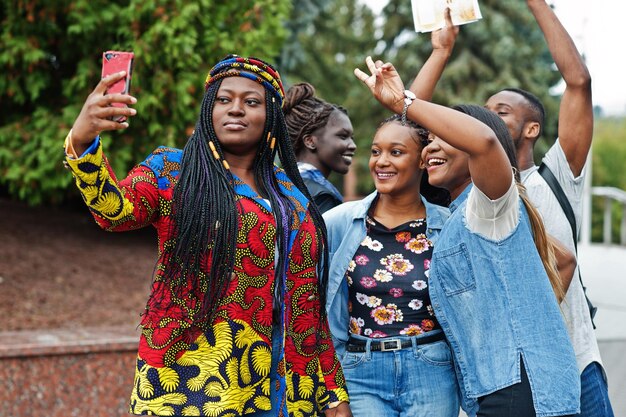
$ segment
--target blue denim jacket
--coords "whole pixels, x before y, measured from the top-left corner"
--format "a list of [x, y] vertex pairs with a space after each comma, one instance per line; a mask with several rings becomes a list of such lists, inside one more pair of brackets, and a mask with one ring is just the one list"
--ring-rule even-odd
[[512, 233], [504, 239], [496, 241], [485, 238], [469, 230], [465, 216], [466, 201], [471, 185], [451, 205], [451, 215], [444, 227], [434, 248], [429, 280], [430, 297], [436, 315], [452, 348], [466, 411], [470, 415], [475, 414], [475, 399], [520, 382], [520, 356], [524, 362], [532, 391], [533, 400], [537, 416], [575, 415], [579, 410], [580, 380], [574, 352], [569, 340], [562, 314], [535, 246], [527, 212], [520, 199], [520, 221]]
[[[339, 358], [345, 353], [345, 348], [349, 335], [348, 288], [345, 276], [348, 266], [360, 244], [366, 236], [366, 229], [365, 220], [369, 209], [378, 192], [374, 192], [361, 200], [344, 203], [328, 211], [323, 215], [327, 228], [330, 257], [329, 278], [326, 308], [332, 337]], [[426, 210], [427, 237], [436, 245], [436, 239], [450, 212], [447, 208], [431, 204], [422, 197]]]

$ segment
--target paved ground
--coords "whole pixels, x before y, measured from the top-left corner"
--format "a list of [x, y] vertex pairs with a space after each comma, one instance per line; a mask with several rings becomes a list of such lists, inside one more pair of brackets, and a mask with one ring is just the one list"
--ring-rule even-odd
[[626, 340], [607, 340], [603, 341], [599, 341], [600, 350], [607, 374], [609, 386], [609, 396], [611, 400], [615, 416], [620, 417], [626, 416], [626, 356], [624, 353], [626, 350]]
[[579, 246], [580, 264], [584, 282], [588, 289], [588, 295], [598, 308], [595, 322], [597, 327], [596, 332], [600, 347], [602, 357], [609, 381], [609, 393], [616, 417], [626, 417], [626, 270], [626, 247], [609, 246], [594, 244]]
[[626, 340], [626, 247], [595, 245], [580, 245], [579, 253], [582, 276], [587, 288], [588, 295], [598, 308], [596, 319], [598, 340]]

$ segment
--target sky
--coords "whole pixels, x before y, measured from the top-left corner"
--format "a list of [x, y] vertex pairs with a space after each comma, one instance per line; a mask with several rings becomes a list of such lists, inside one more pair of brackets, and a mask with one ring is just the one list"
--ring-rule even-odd
[[[592, 77], [592, 85], [594, 105], [602, 107], [605, 115], [626, 115], [626, 3], [622, 0], [553, 0], [549, 2], [555, 6], [555, 12], [574, 40], [579, 50], [585, 55], [587, 64]], [[387, 0], [359, 0], [371, 7], [374, 12], [379, 12], [386, 4]]]

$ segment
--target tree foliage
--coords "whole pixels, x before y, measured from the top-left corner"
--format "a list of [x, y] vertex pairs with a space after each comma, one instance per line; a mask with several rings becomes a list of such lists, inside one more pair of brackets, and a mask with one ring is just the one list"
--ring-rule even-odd
[[[461, 26], [453, 54], [437, 87], [433, 101], [447, 105], [470, 103], [483, 104], [489, 96], [503, 88], [514, 87], [525, 89], [538, 96], [546, 107], [547, 118], [544, 133], [544, 141], [536, 149], [541, 156], [556, 137], [558, 113], [558, 99], [550, 94], [551, 88], [558, 84], [561, 77], [554, 65], [542, 34], [532, 15], [523, 1], [513, 0], [481, 0], [480, 5], [483, 19], [477, 22]], [[382, 39], [385, 59], [392, 60], [408, 84], [431, 53], [429, 34], [414, 33], [410, 2], [402, 0], [391, 0], [383, 11], [385, 21]]]
[[[626, 191], [626, 175], [624, 175], [624, 166], [626, 159], [626, 117], [608, 117], [596, 119], [594, 130], [594, 138], [592, 148], [592, 185], [599, 186], [615, 187]], [[603, 225], [604, 199], [596, 197], [592, 202], [592, 241], [603, 241]], [[620, 228], [624, 212], [621, 204], [613, 203], [612, 212], [612, 242], [620, 242]]]
[[615, 187], [626, 191], [626, 175], [623, 175], [624, 171], [624, 164], [626, 160], [626, 117], [608, 117], [604, 118], [596, 119], [594, 129], [594, 136], [592, 148], [592, 182], [594, 186], [606, 186]]
[[306, 35], [300, 36], [306, 32], [310, 32], [316, 20], [322, 11], [329, 6], [332, 0], [294, 0], [292, 10], [289, 17], [285, 23], [288, 34], [286, 41], [282, 48], [278, 64], [279, 69], [284, 73], [292, 69], [307, 59], [307, 46], [302, 44], [302, 39], [307, 39]]
[[100, 79], [101, 53], [106, 50], [134, 50], [135, 60], [131, 93], [137, 97], [137, 116], [132, 119], [130, 128], [119, 134], [107, 133], [102, 140], [117, 173], [123, 173], [147, 156], [157, 144], [182, 146], [196, 122], [206, 74], [211, 65], [228, 53], [257, 56], [272, 60], [277, 57], [287, 32], [283, 24], [289, 13], [290, 2], [286, 0], [233, 0], [221, 2], [210, 0], [101, 0], [53, 1], [34, 0], [3, 2], [0, 16], [0, 187], [13, 196], [33, 203], [58, 202], [75, 195], [70, 174], [63, 169], [63, 140], [86, 98]]
[[[103, 143], [117, 173], [123, 173], [143, 158], [158, 144], [181, 146], [193, 128], [206, 72], [214, 61], [231, 52], [277, 60], [287, 86], [299, 81], [312, 82], [321, 97], [348, 108], [355, 128], [355, 139], [358, 145], [356, 168], [361, 194], [372, 189], [366, 167], [371, 139], [379, 122], [388, 114], [353, 75], [354, 67], [363, 67], [367, 54], [393, 62], [408, 85], [430, 53], [430, 35], [414, 33], [409, 0], [391, 0], [377, 19], [366, 6], [355, 0], [234, 0], [221, 2], [211, 0], [178, 0], [36, 1], [3, 2], [0, 17], [0, 189], [32, 203], [61, 201], [76, 194], [70, 185], [71, 177], [62, 167], [62, 142], [82, 104], [99, 79], [101, 52], [110, 49], [133, 50], [136, 56], [131, 93], [140, 99], [136, 106], [138, 113], [125, 132], [105, 135]], [[524, 2], [513, 0], [481, 0], [482, 20], [462, 27], [453, 55], [435, 93], [434, 101], [447, 105], [462, 102], [482, 103], [493, 92], [508, 86], [524, 88], [538, 95], [546, 105], [548, 117], [545, 146], [555, 138], [558, 101], [548, 93], [559, 79], [542, 36]]]
[[[359, 193], [371, 191], [371, 182], [367, 169], [367, 159], [369, 155], [369, 146], [376, 126], [388, 113], [372, 97], [368, 90], [353, 75], [354, 68], [359, 67], [363, 68], [365, 57], [371, 54], [377, 43], [375, 28], [375, 17], [369, 8], [354, 0], [333, 0], [321, 9], [315, 19], [307, 25], [301, 26], [296, 38], [301, 47], [301, 56], [294, 64], [287, 67], [285, 72], [288, 85], [303, 81], [309, 82], [315, 86], [318, 95], [328, 101], [342, 106], [348, 109], [355, 131], [354, 137], [358, 147], [355, 168], [359, 179]], [[330, 177], [341, 188], [340, 177]], [[296, 0], [292, 14], [297, 13], [299, 1]]]
[[[304, 51], [304, 59], [286, 72], [292, 82], [303, 80], [311, 82], [323, 98], [347, 107], [355, 128], [355, 139], [359, 148], [357, 152], [357, 169], [359, 181], [359, 192], [364, 193], [371, 189], [367, 167], [369, 146], [377, 125], [388, 114], [352, 74], [355, 67], [364, 68], [364, 60], [367, 55], [393, 62], [398, 69], [405, 83], [409, 85], [431, 52], [430, 35], [414, 33], [409, 0], [390, 0], [379, 19], [375, 19], [370, 10], [352, 0], [333, 0], [305, 30], [300, 26], [298, 40]], [[521, 87], [540, 96], [546, 106], [548, 118], [542, 145], [536, 148], [541, 154], [555, 138], [558, 107], [558, 99], [550, 95], [550, 90], [560, 79], [539, 28], [524, 3], [516, 0], [482, 0], [480, 4], [484, 16], [481, 21], [461, 27], [453, 55], [435, 92], [434, 101], [446, 105], [465, 102], [484, 103], [488, 96], [505, 87]]]

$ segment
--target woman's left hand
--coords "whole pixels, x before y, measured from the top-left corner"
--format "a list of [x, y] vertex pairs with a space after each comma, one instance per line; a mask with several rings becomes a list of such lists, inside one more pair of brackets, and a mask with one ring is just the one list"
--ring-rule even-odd
[[444, 15], [446, 24], [443, 28], [436, 30], [431, 33], [431, 43], [433, 50], [439, 49], [451, 54], [454, 45], [459, 32], [459, 27], [454, 25], [451, 18], [451, 12], [449, 6], [445, 10]]
[[354, 71], [355, 76], [365, 84], [366, 84], [376, 99], [387, 108], [396, 113], [401, 113], [403, 108], [404, 92], [404, 84], [392, 63], [374, 62], [369, 55], [366, 59], [366, 64], [371, 74], [371, 76], [357, 68]]
[[325, 417], [353, 417], [353, 415], [350, 408], [348, 403], [346, 402], [341, 402], [337, 407], [333, 408], [327, 409], [324, 411]]

